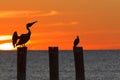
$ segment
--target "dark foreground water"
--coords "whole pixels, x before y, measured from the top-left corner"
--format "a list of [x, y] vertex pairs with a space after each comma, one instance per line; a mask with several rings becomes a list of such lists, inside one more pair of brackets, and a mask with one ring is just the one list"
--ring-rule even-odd
[[[85, 70], [85, 76], [86, 80], [120, 80], [120, 50], [107, 50], [99, 51], [95, 50], [97, 51], [84, 51]], [[49, 64], [48, 51], [28, 51], [27, 58], [27, 79], [25, 80], [49, 80]], [[17, 61], [16, 51], [0, 51], [0, 80], [17, 80], [16, 78], [17, 74], [16, 69], [16, 59]], [[72, 51], [60, 51], [59, 54], [59, 71], [60, 69], [59, 76], [60, 80], [75, 80], [75, 74], [74, 63], [74, 59]]]

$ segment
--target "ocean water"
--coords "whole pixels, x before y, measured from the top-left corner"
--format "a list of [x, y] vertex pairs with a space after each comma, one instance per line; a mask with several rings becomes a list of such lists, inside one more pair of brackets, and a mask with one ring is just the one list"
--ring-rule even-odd
[[[120, 50], [101, 50], [103, 51], [97, 50], [93, 50], [89, 51], [84, 51], [84, 55], [85, 71], [85, 80], [120, 80]], [[49, 60], [48, 51], [28, 51], [27, 56], [27, 69], [26, 80], [49, 80]], [[17, 64], [16, 66], [17, 54], [16, 56], [17, 52], [15, 51], [0, 51], [0, 80], [17, 80]], [[62, 80], [75, 80], [75, 74], [74, 61], [73, 52], [71, 51], [59, 51], [59, 79]]]

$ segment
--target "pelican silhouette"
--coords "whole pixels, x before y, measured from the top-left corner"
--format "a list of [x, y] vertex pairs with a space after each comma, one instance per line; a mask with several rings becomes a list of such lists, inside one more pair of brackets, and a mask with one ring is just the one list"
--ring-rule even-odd
[[78, 35], [74, 41], [74, 47], [78, 47], [76, 46], [78, 45], [80, 40], [79, 41], [79, 37]]
[[21, 34], [19, 37], [16, 31], [13, 33], [12, 42], [14, 47], [19, 46], [17, 45], [24, 46], [25, 46], [25, 42], [26, 44], [29, 40], [31, 35], [31, 32], [29, 28], [35, 23], [38, 21], [33, 21], [35, 22], [28, 23], [26, 24], [26, 28], [28, 31], [29, 32], [25, 34]]

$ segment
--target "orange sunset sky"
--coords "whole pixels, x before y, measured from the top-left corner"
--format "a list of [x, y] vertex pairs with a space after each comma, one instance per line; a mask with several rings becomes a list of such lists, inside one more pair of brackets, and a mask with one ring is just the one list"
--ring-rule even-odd
[[19, 35], [23, 33], [27, 33], [26, 27], [26, 23], [35, 21], [39, 21], [31, 27], [32, 34], [31, 37], [30, 41], [26, 44], [29, 50], [47, 50], [49, 46], [57, 46], [62, 50], [68, 50], [72, 49], [73, 45], [73, 42], [76, 37], [78, 34], [81, 40], [81, 41], [79, 45], [84, 47], [84, 49], [120, 49], [120, 0], [0, 0], [0, 50], [11, 50], [13, 49], [11, 41], [12, 35], [14, 31], [17, 31]]

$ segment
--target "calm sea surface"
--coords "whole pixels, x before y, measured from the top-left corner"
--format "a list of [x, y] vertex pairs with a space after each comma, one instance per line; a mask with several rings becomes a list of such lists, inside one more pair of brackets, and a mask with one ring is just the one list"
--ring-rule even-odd
[[[101, 51], [98, 50], [94, 51], [84, 51], [84, 55], [85, 69], [85, 76], [86, 80], [120, 80], [120, 50], [103, 50]], [[49, 80], [49, 60], [48, 51], [28, 51], [27, 58], [27, 79], [25, 80]], [[17, 67], [16, 62], [17, 64], [16, 59], [17, 61], [16, 51], [0, 51], [0, 80], [17, 80], [16, 77], [17, 75], [16, 68], [17, 70], [16, 65]], [[74, 63], [74, 59], [72, 51], [59, 51], [59, 76], [60, 80], [75, 80], [75, 74]]]

